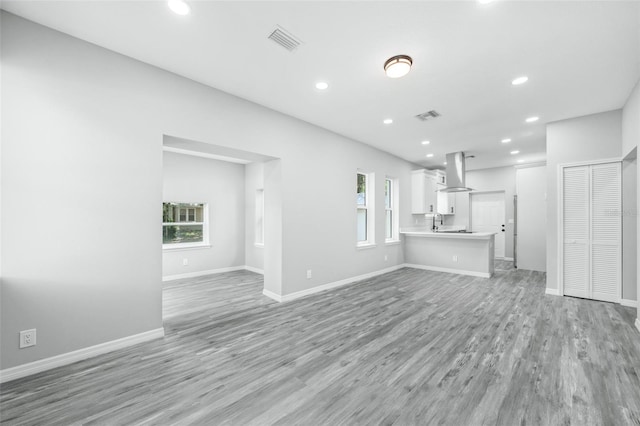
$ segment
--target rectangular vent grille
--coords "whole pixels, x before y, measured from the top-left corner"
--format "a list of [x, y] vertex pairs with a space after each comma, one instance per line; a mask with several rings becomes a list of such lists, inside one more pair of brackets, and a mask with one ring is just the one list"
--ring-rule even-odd
[[281, 27], [278, 26], [268, 37], [270, 39], [286, 49], [293, 52], [296, 48], [302, 44], [302, 42]]
[[432, 110], [427, 112], [416, 115], [416, 118], [420, 119], [422, 121], [426, 121], [434, 119], [440, 116], [441, 114], [434, 110]]

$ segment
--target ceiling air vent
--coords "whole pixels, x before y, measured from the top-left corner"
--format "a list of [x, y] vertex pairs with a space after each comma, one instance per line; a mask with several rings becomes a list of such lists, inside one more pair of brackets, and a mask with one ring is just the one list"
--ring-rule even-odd
[[422, 121], [426, 121], [434, 119], [440, 116], [441, 114], [434, 110], [432, 110], [416, 115], [415, 117]]
[[302, 42], [290, 33], [278, 25], [277, 28], [267, 37], [286, 49], [290, 51], [294, 51]]

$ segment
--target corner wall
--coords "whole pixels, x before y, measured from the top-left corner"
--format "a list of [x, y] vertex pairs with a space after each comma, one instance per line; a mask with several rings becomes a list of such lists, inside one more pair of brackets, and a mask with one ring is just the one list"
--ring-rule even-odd
[[561, 164], [608, 159], [621, 159], [622, 137], [622, 110], [615, 110], [551, 123], [547, 125], [547, 258], [547, 289], [558, 290], [558, 189], [559, 183], [558, 168]]

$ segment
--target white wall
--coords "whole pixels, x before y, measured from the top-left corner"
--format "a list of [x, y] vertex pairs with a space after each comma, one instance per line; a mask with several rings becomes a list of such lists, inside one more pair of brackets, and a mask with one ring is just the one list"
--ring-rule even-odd
[[546, 271], [546, 167], [541, 165], [536, 167], [525, 167], [516, 169], [516, 187], [518, 199], [517, 222], [518, 233], [517, 238], [517, 268], [522, 269], [540, 271]]
[[637, 222], [638, 218], [637, 199], [637, 167], [636, 150], [632, 150], [632, 154], [622, 162], [622, 253], [623, 257], [622, 262], [622, 298], [631, 301], [637, 300]]
[[[203, 202], [208, 204], [209, 226], [209, 247], [203, 248], [177, 249], [163, 250], [162, 263], [162, 273], [164, 277], [207, 271], [236, 266], [243, 266], [245, 258], [245, 198], [244, 165], [169, 152], [163, 152], [163, 202]], [[188, 265], [183, 265], [183, 259], [188, 259]]]
[[[639, 80], [629, 97], [623, 109], [622, 120], [623, 155], [626, 155], [640, 144], [640, 80]], [[640, 292], [640, 275], [636, 276], [636, 299]], [[637, 181], [636, 192], [637, 202], [640, 202], [640, 197], [637, 197], [637, 191], [640, 186], [640, 175], [637, 175]], [[640, 229], [640, 225], [636, 224], [636, 242], [640, 241], [637, 237], [637, 230]], [[636, 215], [640, 210], [640, 204], [636, 204]], [[639, 305], [637, 317], [640, 318], [640, 303]], [[640, 256], [640, 251], [636, 248], [636, 255]], [[640, 257], [638, 257], [636, 263], [640, 262]], [[637, 220], [640, 221], [640, 216], [637, 215]], [[640, 319], [637, 321], [640, 325]], [[640, 270], [636, 272], [639, 274]]]
[[245, 264], [250, 267], [260, 270], [264, 270], [264, 246], [256, 246], [256, 228], [255, 224], [256, 216], [256, 192], [260, 189], [264, 189], [264, 163], [252, 163], [245, 166]]
[[[515, 194], [515, 170], [512, 166], [468, 171], [466, 172], [466, 185], [474, 190], [474, 192], [504, 191], [505, 195], [505, 257], [513, 258], [513, 234], [514, 226], [512, 222], [514, 218], [513, 197]], [[469, 227], [469, 193], [461, 193], [456, 195], [456, 214], [452, 217], [447, 219], [447, 224], [458, 225]]]
[[[162, 135], [228, 146], [277, 158], [265, 173], [266, 204], [281, 209], [267, 219], [265, 245], [283, 243], [273, 254], [265, 249], [265, 289], [284, 295], [403, 263], [402, 245], [384, 245], [384, 206], [378, 202], [376, 218], [377, 247], [366, 250], [356, 250], [355, 182], [357, 169], [376, 173], [376, 199], [382, 200], [385, 174], [400, 179], [400, 227], [410, 225], [410, 170], [418, 167], [396, 157], [293, 118], [2, 12], [2, 262], [1, 339], [2, 369], [162, 327], [161, 302], [162, 260], [159, 207], [162, 201]], [[18, 351], [19, 330], [38, 328], [38, 346]], [[123, 222], [113, 211], [121, 206], [135, 206], [136, 215]], [[306, 269], [313, 269], [313, 279], [306, 279]], [[267, 186], [278, 180], [274, 192]]]
[[622, 137], [621, 128], [622, 110], [615, 110], [551, 123], [547, 125], [547, 289], [558, 289], [558, 184], [558, 166], [562, 164], [605, 159], [621, 159]]

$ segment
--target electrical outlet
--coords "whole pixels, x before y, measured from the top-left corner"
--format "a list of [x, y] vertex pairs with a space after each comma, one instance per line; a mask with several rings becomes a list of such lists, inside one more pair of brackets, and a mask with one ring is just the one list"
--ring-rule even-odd
[[457, 262], [458, 261], [458, 257], [457, 255], [453, 255], [453, 259], [452, 257], [453, 262]]
[[20, 349], [29, 347], [37, 345], [36, 344], [36, 329], [32, 329], [28, 330], [25, 330], [20, 332], [20, 338], [19, 347]]
[[188, 258], [183, 258], [182, 264], [184, 265], [182, 266], [188, 266]]
[[307, 275], [306, 273], [307, 279], [311, 279], [312, 277], [312, 270], [310, 269], [308, 270], [307, 271]]

